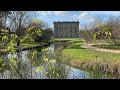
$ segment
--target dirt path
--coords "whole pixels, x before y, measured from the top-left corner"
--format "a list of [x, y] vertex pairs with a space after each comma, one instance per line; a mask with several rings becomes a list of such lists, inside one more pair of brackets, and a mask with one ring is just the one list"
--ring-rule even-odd
[[81, 45], [82, 48], [87, 48], [92, 49], [98, 51], [108, 52], [115, 53], [120, 53], [120, 50], [116, 50], [106, 49], [96, 47], [90, 46], [94, 44], [84, 44], [86, 45]]

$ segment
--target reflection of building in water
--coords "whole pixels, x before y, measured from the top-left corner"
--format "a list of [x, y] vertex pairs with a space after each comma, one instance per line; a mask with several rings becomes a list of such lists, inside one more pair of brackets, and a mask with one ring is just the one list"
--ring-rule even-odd
[[79, 34], [79, 21], [75, 22], [73, 21], [71, 22], [54, 22], [54, 37], [57, 38], [76, 38], [80, 37]]
[[52, 53], [53, 55], [54, 51], [54, 44], [52, 44], [48, 47], [49, 49]]

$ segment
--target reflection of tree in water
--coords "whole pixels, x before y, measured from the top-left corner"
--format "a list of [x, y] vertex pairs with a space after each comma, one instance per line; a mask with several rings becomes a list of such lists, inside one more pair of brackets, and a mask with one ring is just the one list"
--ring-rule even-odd
[[31, 62], [29, 63], [32, 63], [34, 65], [39, 65], [40, 62], [41, 64], [41, 49], [36, 49], [37, 51], [37, 55], [36, 53], [32, 59], [32, 54], [33, 50], [31, 49], [27, 52], [26, 56], [27, 60]]
[[67, 41], [65, 42], [58, 42], [54, 43], [54, 48], [56, 53], [58, 50], [56, 49], [61, 48], [62, 49], [70, 45], [71, 44]]

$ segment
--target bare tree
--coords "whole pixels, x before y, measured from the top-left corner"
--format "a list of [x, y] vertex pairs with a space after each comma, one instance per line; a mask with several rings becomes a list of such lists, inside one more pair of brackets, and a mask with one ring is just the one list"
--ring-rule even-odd
[[108, 21], [106, 23], [106, 27], [113, 29], [112, 30], [112, 35], [111, 39], [115, 44], [119, 44], [120, 42], [120, 16], [116, 17], [109, 17]]
[[0, 29], [4, 28], [5, 26], [6, 28], [6, 22], [9, 14], [11, 14], [11, 12], [9, 11], [0, 11]]
[[19, 45], [20, 39], [20, 38], [26, 34], [26, 31], [27, 27], [32, 20], [33, 22], [33, 19], [35, 19], [36, 12], [34, 11], [35, 12], [31, 11], [11, 11], [11, 13], [12, 14], [8, 15], [7, 23], [8, 21], [7, 25], [10, 29], [10, 31], [16, 33], [17, 34], [19, 38], [18, 39], [18, 44], [16, 45]]
[[10, 27], [11, 31], [13, 31], [17, 33], [19, 37], [20, 35], [22, 34], [20, 33], [24, 31], [21, 31], [21, 29], [27, 27], [31, 21], [36, 17], [34, 16], [36, 12], [28, 11], [11, 11], [11, 14], [9, 15], [8, 22], [9, 22], [8, 25]]
[[99, 30], [99, 28], [97, 26], [98, 23], [103, 22], [103, 17], [93, 17], [96, 19], [94, 21], [88, 24], [82, 26], [82, 30], [80, 30], [80, 36], [85, 39], [85, 40], [87, 43], [92, 42], [93, 38], [94, 31], [95, 32]]

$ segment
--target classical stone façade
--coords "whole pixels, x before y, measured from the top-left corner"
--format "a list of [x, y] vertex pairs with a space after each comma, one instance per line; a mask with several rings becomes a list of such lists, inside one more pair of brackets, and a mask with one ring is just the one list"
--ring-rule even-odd
[[54, 24], [54, 36], [52, 37], [57, 38], [76, 38], [80, 37], [79, 32], [79, 21], [74, 22], [76, 21], [74, 21], [70, 22], [66, 21], [68, 22], [56, 22], [52, 23]]

